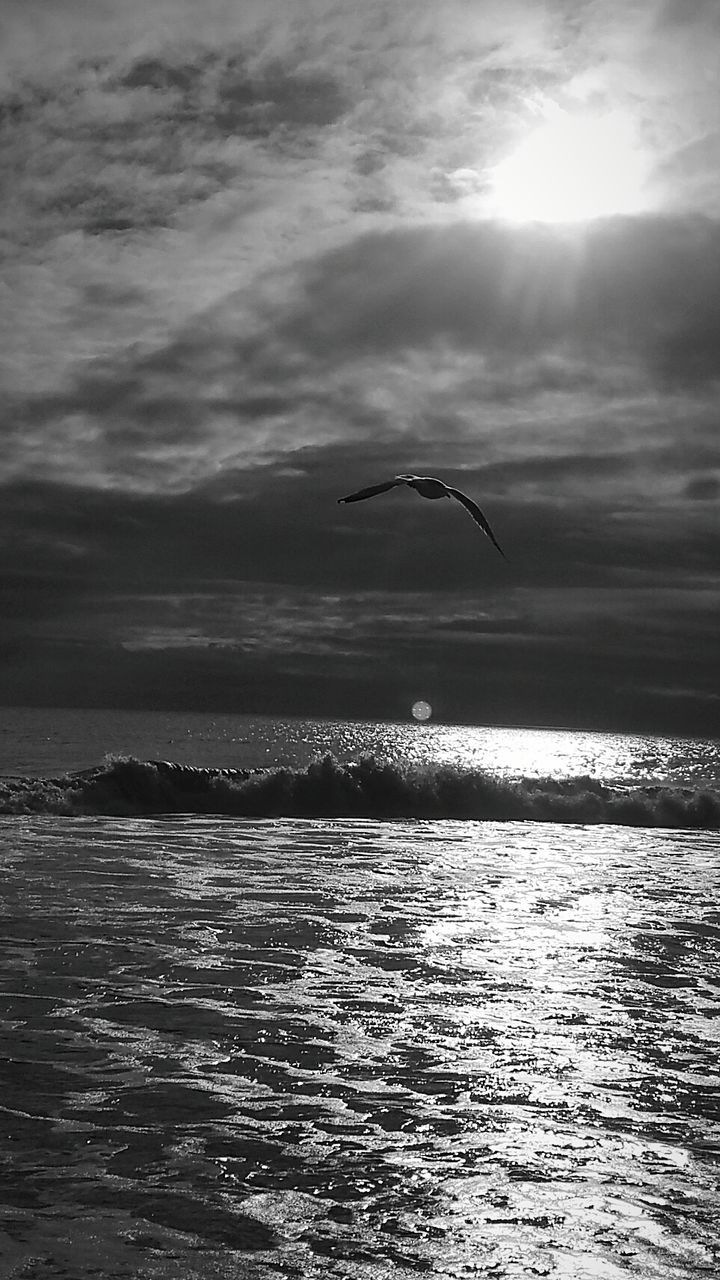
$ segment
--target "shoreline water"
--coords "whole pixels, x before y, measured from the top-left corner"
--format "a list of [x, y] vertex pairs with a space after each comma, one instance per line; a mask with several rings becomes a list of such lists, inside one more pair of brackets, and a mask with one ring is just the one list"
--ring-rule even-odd
[[0, 1020], [7, 1048], [0, 1067], [6, 1175], [0, 1195], [0, 1271], [9, 1277], [140, 1280], [268, 1280], [280, 1276], [377, 1280], [380, 1276], [454, 1278], [473, 1273], [511, 1277], [695, 1280], [718, 1273], [716, 1208], [720, 1132], [717, 1024], [720, 954], [718, 838], [707, 833], [548, 823], [282, 819], [51, 817], [1, 818]]

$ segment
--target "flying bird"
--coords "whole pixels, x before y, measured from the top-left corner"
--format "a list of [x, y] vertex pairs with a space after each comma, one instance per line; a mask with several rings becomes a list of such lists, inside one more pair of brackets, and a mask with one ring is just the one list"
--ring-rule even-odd
[[432, 499], [451, 497], [458, 500], [491, 541], [503, 558], [507, 559], [483, 513], [475, 502], [461, 491], [446, 484], [438, 478], [426, 476], [398, 475], [391, 480], [362, 489], [339, 499], [338, 503], [349, 503], [364, 500], [403, 484], [413, 489], [425, 498]]

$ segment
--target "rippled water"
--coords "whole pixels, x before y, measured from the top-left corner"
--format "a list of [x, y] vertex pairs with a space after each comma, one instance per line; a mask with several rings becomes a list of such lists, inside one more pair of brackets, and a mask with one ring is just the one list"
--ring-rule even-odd
[[672, 785], [720, 787], [720, 741], [549, 729], [507, 728], [486, 726], [294, 719], [280, 720], [268, 717], [70, 709], [0, 708], [0, 774], [50, 774], [99, 764], [107, 753], [188, 763], [195, 766], [253, 768], [279, 765], [304, 766], [316, 755], [331, 752], [340, 760], [354, 759], [366, 752], [391, 761], [448, 763], [458, 767], [486, 769], [500, 778], [551, 776], [557, 778], [588, 776], [609, 784], [668, 783]]
[[681, 1279], [718, 1274], [719, 1115], [720, 841], [711, 834], [526, 824], [26, 818], [0, 820], [3, 861], [2, 984], [3, 1276], [48, 1278], [385, 1277], [397, 1275]]

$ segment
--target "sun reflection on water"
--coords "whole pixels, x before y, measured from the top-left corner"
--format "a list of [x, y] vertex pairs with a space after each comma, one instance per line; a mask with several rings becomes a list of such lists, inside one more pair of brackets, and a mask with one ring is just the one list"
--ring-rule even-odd
[[489, 729], [457, 728], [449, 726], [438, 734], [439, 741], [435, 744], [438, 758], [466, 767], [485, 766], [492, 760], [493, 772], [503, 777], [565, 777], [588, 776], [606, 780], [629, 771], [636, 763], [626, 743], [620, 736], [549, 729], [529, 729], [523, 730], [496, 728]]
[[351, 758], [368, 751], [380, 757], [417, 764], [445, 764], [460, 769], [478, 769], [507, 780], [551, 777], [557, 779], [588, 777], [609, 784], [642, 784], [648, 782], [686, 783], [689, 778], [712, 783], [720, 772], [720, 757], [708, 742], [549, 728], [527, 728], [460, 725], [424, 722], [422, 734], [417, 733], [417, 726], [399, 723], [335, 723], [326, 745], [342, 758]]
[[[13, 1026], [4, 1098], [15, 1207], [40, 1226], [42, 1251], [80, 1280], [143, 1269], [134, 1239], [153, 1240], [159, 1265], [189, 1276], [201, 1248], [217, 1261], [217, 1274], [237, 1274], [249, 1249], [257, 1276], [327, 1273], [361, 1277], [405, 1273], [624, 1277], [629, 1256], [638, 1275], [685, 1280], [711, 1271], [716, 1194], [717, 1049], [709, 1016], [717, 935], [717, 847], [677, 835], [535, 823], [167, 820], [142, 822], [69, 820], [49, 844], [41, 819], [13, 829], [5, 860], [9, 900], [23, 903], [23, 913], [7, 923], [5, 1011]], [[31, 1116], [46, 1125], [57, 1165], [37, 1165], [37, 1130], [26, 1125]], [[98, 1251], [79, 1264], [86, 1237]]]

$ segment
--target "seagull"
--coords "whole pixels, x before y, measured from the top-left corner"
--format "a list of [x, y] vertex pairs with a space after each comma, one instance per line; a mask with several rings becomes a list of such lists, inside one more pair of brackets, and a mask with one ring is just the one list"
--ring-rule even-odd
[[338, 499], [338, 503], [349, 503], [364, 500], [403, 484], [413, 489], [425, 498], [436, 499], [447, 497], [455, 498], [468, 512], [472, 518], [489, 538], [503, 558], [507, 559], [482, 511], [474, 501], [461, 491], [446, 484], [438, 478], [428, 476], [398, 475], [391, 480], [368, 487]]

